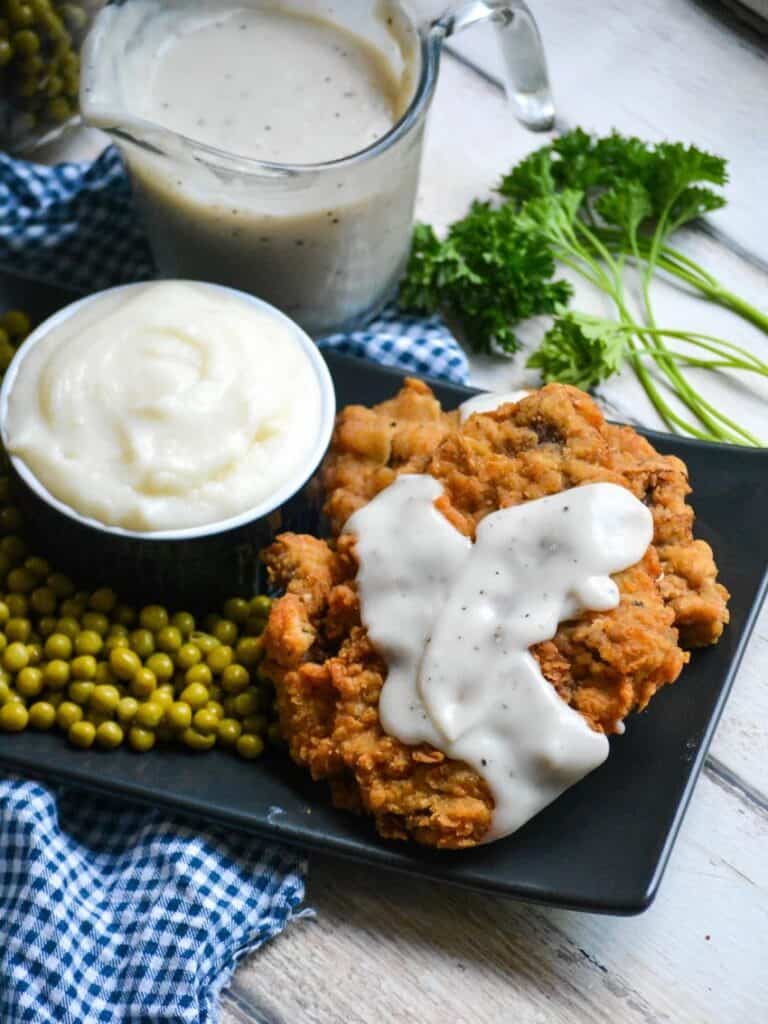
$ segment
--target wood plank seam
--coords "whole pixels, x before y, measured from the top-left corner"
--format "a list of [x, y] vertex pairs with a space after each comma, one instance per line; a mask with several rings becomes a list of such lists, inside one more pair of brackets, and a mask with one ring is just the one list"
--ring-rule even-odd
[[736, 0], [693, 0], [694, 4], [704, 12], [716, 28], [726, 27], [733, 35], [738, 37], [738, 44], [758, 57], [768, 53], [768, 39], [763, 31], [758, 28], [759, 17]]
[[[768, 261], [753, 253], [727, 232], [718, 227], [705, 217], [700, 217], [694, 222], [695, 228], [750, 265], [763, 272], [768, 272]], [[498, 91], [505, 93], [503, 82], [494, 75], [460, 52], [446, 45], [446, 56], [473, 73]], [[576, 127], [558, 113], [556, 117], [555, 130], [557, 134], [562, 134]], [[760, 53], [766, 52], [764, 47]]]
[[278, 1019], [272, 1012], [268, 1014], [259, 1006], [254, 1003], [252, 997], [241, 992], [235, 982], [221, 994], [221, 1003], [241, 1024], [283, 1024], [282, 1019]]
[[705, 760], [704, 771], [718, 785], [726, 787], [745, 803], [763, 815], [768, 816], [768, 797], [744, 780], [717, 758], [711, 755]]

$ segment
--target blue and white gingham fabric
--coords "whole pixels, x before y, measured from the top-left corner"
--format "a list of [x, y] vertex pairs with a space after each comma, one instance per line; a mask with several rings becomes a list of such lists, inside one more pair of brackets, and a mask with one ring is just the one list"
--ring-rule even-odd
[[[117, 150], [111, 146], [93, 163], [64, 163], [50, 168], [21, 161], [0, 153], [0, 267], [74, 290], [95, 291], [114, 285], [151, 278], [155, 274], [151, 254], [132, 205], [129, 181]], [[468, 379], [468, 363], [462, 350], [438, 316], [426, 319], [407, 317], [392, 306], [363, 330], [322, 338], [320, 347], [374, 360], [409, 371], [463, 383]]]
[[[217, 999], [238, 961], [280, 931], [297, 912], [304, 895], [304, 863], [297, 854], [277, 846], [143, 808], [92, 798], [74, 789], [55, 789], [16, 778], [0, 779], [0, 1024], [210, 1024], [217, 1019]], [[131, 204], [130, 185], [116, 149], [108, 148], [95, 162], [42, 167], [0, 155], [0, 267], [68, 289], [91, 291], [154, 276], [151, 255]], [[468, 368], [464, 354], [438, 317], [425, 320], [404, 316], [391, 307], [363, 330], [322, 339], [322, 347], [460, 383], [467, 380]]]
[[0, 782], [0, 1021], [4, 1024], [198, 1024], [216, 1021], [218, 996], [240, 958], [276, 935], [295, 914], [304, 894], [302, 858], [287, 849], [129, 804], [90, 798], [70, 788], [55, 792], [35, 782], [8, 777]]

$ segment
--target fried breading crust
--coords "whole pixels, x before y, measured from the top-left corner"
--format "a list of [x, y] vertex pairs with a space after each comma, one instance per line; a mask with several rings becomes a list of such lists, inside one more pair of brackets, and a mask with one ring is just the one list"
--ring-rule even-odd
[[[472, 537], [479, 521], [492, 511], [590, 482], [606, 481], [625, 486], [650, 507], [654, 518], [654, 542], [641, 562], [615, 577], [622, 597], [619, 607], [607, 613], [589, 613], [560, 627], [554, 638], [532, 649], [545, 675], [563, 699], [583, 715], [593, 729], [607, 733], [620, 730], [623, 718], [633, 709], [642, 710], [660, 687], [675, 680], [689, 656], [681, 647], [716, 642], [727, 619], [727, 592], [719, 583], [710, 547], [692, 537], [693, 513], [684, 500], [690, 490], [683, 462], [660, 454], [631, 428], [608, 426], [591, 398], [576, 389], [551, 384], [519, 403], [472, 417], [460, 427], [456, 413], [444, 413], [426, 384], [409, 379], [397, 397], [372, 409], [352, 405], [340, 413], [332, 447], [323, 472], [327, 514], [335, 533], [340, 533], [348, 517], [403, 472], [429, 472], [443, 484], [444, 493], [436, 504], [457, 529]], [[334, 546], [312, 537], [285, 533], [264, 555], [272, 581], [287, 592], [274, 604], [265, 635], [266, 671], [276, 683], [281, 722], [294, 759], [331, 784], [335, 804], [373, 814], [380, 834], [455, 849], [480, 842], [490, 823], [494, 803], [485, 782], [465, 764], [452, 761], [427, 745], [408, 747], [383, 732], [376, 711], [387, 668], [362, 628], [355, 584], [354, 538], [342, 534]]]

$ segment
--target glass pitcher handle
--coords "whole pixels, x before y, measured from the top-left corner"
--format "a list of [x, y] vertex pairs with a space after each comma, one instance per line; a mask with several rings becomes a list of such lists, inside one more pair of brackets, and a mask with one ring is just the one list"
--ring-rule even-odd
[[507, 97], [518, 120], [530, 130], [545, 131], [553, 128], [555, 113], [545, 55], [540, 35], [533, 15], [524, 0], [510, 0], [506, 2], [491, 0], [476, 0], [453, 7], [431, 25], [431, 31], [446, 38], [482, 21], [490, 20], [496, 27], [504, 66]]

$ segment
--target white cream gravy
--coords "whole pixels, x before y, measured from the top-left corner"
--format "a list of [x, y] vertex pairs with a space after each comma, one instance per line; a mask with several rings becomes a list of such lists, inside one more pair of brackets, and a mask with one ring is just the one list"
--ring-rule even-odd
[[[367, 314], [393, 291], [407, 257], [420, 155], [420, 126], [409, 140], [386, 149], [374, 159], [296, 173], [258, 169], [242, 158], [309, 166], [350, 156], [384, 137], [401, 118], [412, 99], [419, 68], [418, 36], [397, 5], [385, 0], [336, 7], [307, 0], [173, 0], [133, 0], [128, 4], [110, 4], [100, 12], [83, 53], [81, 108], [86, 122], [109, 131], [120, 128], [119, 144], [131, 172], [133, 189], [161, 276], [223, 283], [265, 298], [317, 335], [339, 330]], [[199, 143], [223, 151], [224, 164], [210, 152], [198, 152]], [[149, 145], [134, 145], [132, 138], [146, 139]], [[342, 17], [360, 30], [346, 30]]]
[[358, 576], [362, 621], [389, 666], [379, 703], [383, 729], [407, 744], [426, 742], [453, 758], [468, 763], [486, 780], [495, 800], [494, 818], [486, 842], [510, 834], [607, 758], [607, 737], [591, 730], [582, 716], [567, 705], [546, 680], [528, 648], [555, 635], [559, 623], [588, 610], [608, 610], [619, 605], [619, 591], [610, 576], [640, 561], [651, 541], [653, 529], [650, 511], [625, 488], [605, 483], [587, 485], [493, 513], [480, 522], [474, 544], [456, 530], [433, 506], [441, 485], [431, 476], [403, 475], [351, 518], [345, 529], [357, 536]]

